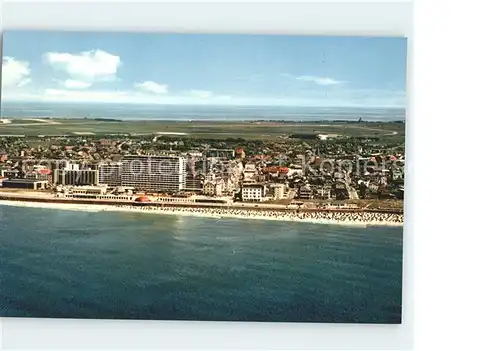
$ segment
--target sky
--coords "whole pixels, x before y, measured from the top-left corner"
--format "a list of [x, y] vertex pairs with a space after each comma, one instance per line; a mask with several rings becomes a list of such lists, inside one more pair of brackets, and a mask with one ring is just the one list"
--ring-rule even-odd
[[240, 105], [372, 107], [406, 107], [406, 38], [349, 37], [203, 34], [133, 33], [114, 33], [27, 31], [5, 31], [3, 39], [2, 78], [2, 101], [163, 104]]

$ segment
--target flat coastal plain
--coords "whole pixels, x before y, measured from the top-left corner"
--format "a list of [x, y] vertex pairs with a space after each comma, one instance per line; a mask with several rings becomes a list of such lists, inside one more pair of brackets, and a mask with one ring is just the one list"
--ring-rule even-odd
[[324, 134], [334, 138], [342, 136], [361, 137], [379, 137], [395, 139], [404, 138], [406, 124], [390, 122], [360, 122], [362, 123], [337, 121], [327, 122], [291, 122], [269, 121], [245, 121], [239, 122], [218, 120], [206, 121], [169, 121], [147, 120], [132, 120], [128, 121], [95, 119], [43, 119], [9, 118], [0, 123], [0, 136], [59, 136], [64, 135], [68, 136], [124, 134], [132, 136], [151, 135], [164, 135], [205, 139], [221, 139], [236, 138], [266, 140], [285, 138], [300, 134]]

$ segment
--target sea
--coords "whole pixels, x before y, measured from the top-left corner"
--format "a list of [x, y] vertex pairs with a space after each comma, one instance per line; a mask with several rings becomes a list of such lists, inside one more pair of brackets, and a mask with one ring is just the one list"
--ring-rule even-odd
[[171, 320], [363, 323], [400, 323], [402, 308], [402, 257], [403, 229], [399, 227], [359, 227], [245, 219], [220, 219], [136, 213], [71, 211], [56, 209], [16, 207], [0, 205], [0, 315], [6, 317], [22, 317]]
[[338, 120], [356, 121], [360, 119], [367, 121], [405, 121], [406, 112], [404, 108], [349, 107], [261, 106], [237, 106], [183, 105], [142, 105], [138, 104], [86, 103], [74, 103], [2, 102], [1, 109], [1, 118], [104, 118], [126, 120], [204, 120], [208, 121], [213, 120], [245, 121], [260, 120], [291, 121], [305, 121]]

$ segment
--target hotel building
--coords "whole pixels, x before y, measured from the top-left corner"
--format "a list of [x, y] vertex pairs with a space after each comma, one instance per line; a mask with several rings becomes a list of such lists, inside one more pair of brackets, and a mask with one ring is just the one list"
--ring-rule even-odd
[[122, 163], [118, 162], [113, 163], [103, 163], [99, 164], [98, 168], [99, 174], [99, 179], [101, 184], [106, 184], [112, 186], [117, 186], [121, 185], [122, 169]]
[[244, 201], [259, 202], [263, 201], [264, 198], [266, 194], [266, 186], [263, 184], [252, 183], [254, 184], [243, 184], [242, 189], [242, 200]]
[[175, 156], [151, 156], [129, 155], [121, 160], [122, 164], [121, 185], [126, 186], [133, 187], [138, 190], [149, 191], [161, 191], [169, 193], [175, 193], [180, 191], [186, 187], [186, 158]]
[[99, 185], [99, 170], [89, 170], [59, 169], [55, 169], [54, 172], [53, 182], [57, 185]]

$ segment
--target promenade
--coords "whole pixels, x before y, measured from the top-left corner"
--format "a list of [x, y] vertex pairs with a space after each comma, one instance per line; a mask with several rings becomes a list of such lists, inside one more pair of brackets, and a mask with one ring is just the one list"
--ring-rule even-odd
[[102, 200], [76, 201], [72, 199], [60, 199], [40, 194], [28, 196], [24, 194], [12, 194], [0, 193], [0, 199], [2, 204], [6, 205], [74, 210], [90, 211], [114, 211], [199, 216], [199, 217], [232, 218], [296, 221], [303, 222], [357, 225], [382, 225], [399, 226], [403, 225], [404, 217], [400, 212], [369, 209], [365, 210], [359, 209], [329, 209], [331, 210], [292, 207], [262, 204], [257, 205], [253, 204], [209, 205], [193, 205], [181, 204], [171, 205], [155, 203], [138, 204], [133, 202], [124, 201], [120, 202]]
[[[319, 223], [358, 225], [384, 225], [399, 226], [403, 225], [403, 215], [391, 213], [359, 212], [349, 212], [331, 211], [315, 212], [260, 210], [225, 208], [178, 207], [168, 206], [159, 207], [151, 206], [138, 207], [134, 206], [120, 205], [112, 207], [118, 210], [125, 211], [149, 213], [191, 215], [206, 217], [213, 217], [221, 219], [228, 218], [239, 218], [269, 220], [278, 220]], [[110, 207], [105, 210], [113, 210]]]

